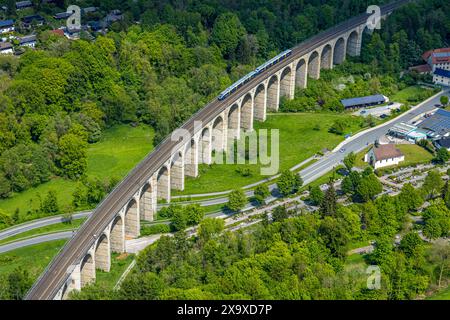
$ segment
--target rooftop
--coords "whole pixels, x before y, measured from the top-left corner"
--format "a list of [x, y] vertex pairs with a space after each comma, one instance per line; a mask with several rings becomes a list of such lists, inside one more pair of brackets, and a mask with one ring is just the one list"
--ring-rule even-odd
[[16, 2], [16, 8], [22, 8], [29, 7], [33, 5], [31, 1], [18, 1], [20, 2]]
[[344, 99], [340, 101], [346, 108], [349, 107], [360, 105], [368, 105], [376, 103], [383, 103], [387, 100], [386, 99], [383, 95], [379, 94], [375, 95], [363, 97], [360, 97], [348, 99]]
[[35, 14], [37, 15], [33, 15], [27, 16], [22, 18], [22, 21], [26, 23], [32, 23], [34, 20], [39, 21], [43, 21], [45, 20], [41, 15]]
[[10, 19], [8, 20], [4, 20], [0, 21], [0, 28], [5, 27], [9, 27], [14, 25], [14, 20]]
[[417, 129], [417, 127], [403, 122], [402, 122], [393, 126], [390, 130], [391, 131], [393, 131], [401, 133], [406, 135], [407, 134]]
[[446, 137], [436, 141], [440, 146], [448, 149], [449, 147], [450, 149], [450, 138]]
[[27, 35], [29, 36], [25, 36], [19, 39], [20, 43], [21, 44], [33, 42], [35, 42], [37, 38], [36, 39], [36, 35]]
[[439, 109], [436, 113], [431, 116], [423, 121], [420, 125], [420, 128], [427, 130], [430, 130], [440, 135], [443, 135], [450, 131], [450, 112], [442, 109]]
[[373, 150], [375, 156], [375, 160], [379, 161], [389, 159], [401, 157], [404, 156], [402, 152], [396, 148], [394, 144], [387, 144], [383, 145], [379, 145], [378, 147], [374, 147]]
[[58, 13], [54, 15], [54, 18], [57, 19], [64, 19], [69, 18], [72, 14], [73, 13], [64, 12], [60, 12], [62, 13]]
[[61, 29], [55, 29], [50, 31], [55, 34], [60, 36], [64, 36], [64, 31]]
[[12, 44], [9, 42], [0, 42], [0, 50], [5, 50], [13, 48]]
[[428, 73], [432, 71], [432, 69], [430, 65], [428, 64], [424, 64], [422, 65], [414, 66], [409, 68], [410, 71], [415, 71], [419, 73]]
[[422, 58], [427, 61], [431, 58], [431, 63], [433, 64], [446, 63], [450, 63], [450, 48], [439, 48], [441, 49], [430, 50], [426, 52], [422, 55]]

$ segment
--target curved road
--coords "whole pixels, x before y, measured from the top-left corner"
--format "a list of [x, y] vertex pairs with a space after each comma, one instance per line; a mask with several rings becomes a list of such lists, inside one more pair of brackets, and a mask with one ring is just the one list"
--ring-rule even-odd
[[54, 233], [46, 235], [39, 236], [15, 242], [0, 246], [0, 254], [4, 253], [25, 247], [56, 240], [69, 239], [74, 235], [74, 231], [66, 231], [64, 232]]
[[[170, 158], [173, 150], [179, 149], [182, 145], [168, 137], [159, 145], [139, 164], [129, 174], [100, 204], [71, 240], [66, 244], [40, 277], [27, 294], [26, 299], [31, 300], [43, 300], [52, 299], [70, 275], [68, 271], [75, 264], [79, 262], [96, 240], [95, 235], [100, 234], [109, 224], [119, 212], [146, 181], [151, 176]], [[270, 69], [271, 74], [283, 68], [299, 57], [324, 44], [342, 34], [364, 23], [371, 16], [366, 13], [351, 19], [304, 42], [292, 49], [292, 55]], [[220, 113], [230, 106], [228, 101], [235, 101], [268, 77], [268, 71], [257, 76], [239, 89], [224, 101], [215, 100], [199, 111], [180, 128], [190, 131], [192, 135], [197, 132], [193, 122], [200, 121], [204, 123], [209, 123]], [[410, 0], [401, 0], [382, 7], [382, 14], [388, 14]], [[306, 179], [312, 179], [323, 168], [317, 167]], [[331, 160], [328, 165], [331, 165]]]
[[[53, 217], [44, 218], [25, 223], [0, 231], [0, 241], [5, 239], [28, 231], [47, 226], [64, 222], [63, 216], [55, 216]], [[84, 212], [79, 212], [72, 215], [73, 220], [80, 219], [88, 217], [91, 213], [91, 211], [82, 211]]]

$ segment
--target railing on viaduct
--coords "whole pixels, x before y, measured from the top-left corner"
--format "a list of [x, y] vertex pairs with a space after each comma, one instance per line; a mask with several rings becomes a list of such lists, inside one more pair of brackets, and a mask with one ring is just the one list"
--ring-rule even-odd
[[[29, 291], [26, 299], [64, 299], [73, 290], [78, 290], [95, 280], [97, 269], [109, 272], [111, 265], [111, 252], [121, 253], [126, 251], [126, 239], [139, 237], [141, 220], [153, 221], [159, 198], [170, 202], [171, 190], [184, 190], [185, 176], [197, 177], [199, 163], [211, 164], [213, 153], [227, 150], [240, 135], [242, 131], [252, 131], [254, 120], [265, 121], [267, 112], [278, 110], [281, 96], [292, 100], [296, 88], [306, 88], [308, 78], [320, 79], [320, 69], [331, 69], [345, 60], [347, 56], [360, 56], [363, 32], [367, 31], [367, 20], [370, 14], [364, 14], [347, 21], [314, 37], [292, 49], [292, 55], [260, 74], [222, 101], [216, 100], [212, 102], [198, 112], [181, 127], [191, 132], [191, 138], [187, 141], [172, 141], [169, 136], [131, 172], [103, 201], [70, 241], [66, 244]], [[404, 0], [382, 7], [381, 13], [384, 18], [398, 7], [410, 1]], [[199, 127], [195, 122], [202, 122]]]

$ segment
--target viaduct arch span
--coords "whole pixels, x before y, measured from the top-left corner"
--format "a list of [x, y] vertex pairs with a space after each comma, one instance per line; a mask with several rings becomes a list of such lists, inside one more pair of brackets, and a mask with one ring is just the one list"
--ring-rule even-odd
[[[184, 190], [185, 176], [197, 177], [199, 163], [212, 163], [212, 153], [227, 150], [228, 144], [240, 136], [241, 130], [253, 130], [253, 121], [264, 121], [268, 111], [278, 110], [281, 96], [292, 100], [296, 88], [306, 88], [308, 78], [320, 78], [320, 69], [331, 69], [345, 60], [346, 56], [358, 56], [361, 51], [362, 37], [369, 14], [362, 14], [317, 35], [293, 48], [291, 56], [259, 74], [222, 101], [216, 100], [210, 103], [188, 120], [181, 128], [190, 131], [192, 138], [188, 141], [172, 141], [170, 136], [162, 142], [139, 164], [126, 177], [97, 207], [93, 213], [50, 264], [27, 294], [26, 299], [33, 300], [64, 299], [73, 290], [79, 290], [84, 286], [94, 281], [97, 269], [109, 271], [111, 264], [111, 252], [126, 252], [126, 240], [138, 237], [140, 232], [140, 220], [154, 220], [158, 200], [171, 201], [171, 190]], [[381, 8], [383, 18], [411, 0], [401, 0]], [[199, 121], [202, 123], [201, 127], [195, 124]]]

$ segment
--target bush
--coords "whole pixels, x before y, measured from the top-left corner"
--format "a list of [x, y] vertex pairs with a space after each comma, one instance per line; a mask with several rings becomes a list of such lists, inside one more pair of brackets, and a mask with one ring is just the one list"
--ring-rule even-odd
[[157, 224], [155, 225], [143, 226], [141, 229], [141, 236], [146, 236], [156, 234], [160, 234], [172, 232], [171, 231], [170, 225], [166, 224]]

